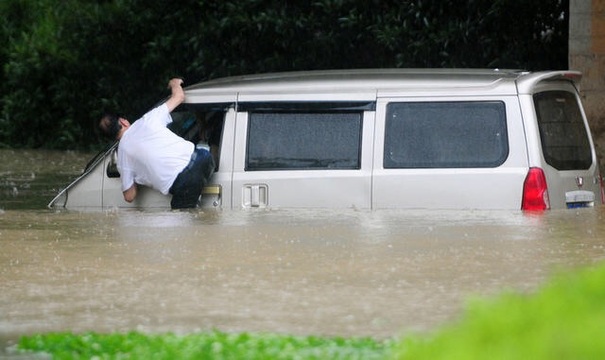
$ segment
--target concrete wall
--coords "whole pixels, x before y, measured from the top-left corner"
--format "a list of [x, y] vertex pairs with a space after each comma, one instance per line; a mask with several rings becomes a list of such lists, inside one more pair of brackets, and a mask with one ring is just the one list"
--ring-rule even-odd
[[604, 174], [605, 164], [605, 0], [570, 0], [569, 33], [569, 68], [581, 71], [583, 76], [580, 88], [585, 108], [592, 130], [600, 161], [602, 175]]

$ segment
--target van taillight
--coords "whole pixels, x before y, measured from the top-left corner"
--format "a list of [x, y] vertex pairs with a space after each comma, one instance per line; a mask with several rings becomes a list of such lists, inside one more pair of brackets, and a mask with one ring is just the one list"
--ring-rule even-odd
[[529, 171], [524, 182], [522, 203], [521, 210], [545, 210], [550, 208], [546, 178], [544, 172], [541, 168], [534, 168], [529, 168]]

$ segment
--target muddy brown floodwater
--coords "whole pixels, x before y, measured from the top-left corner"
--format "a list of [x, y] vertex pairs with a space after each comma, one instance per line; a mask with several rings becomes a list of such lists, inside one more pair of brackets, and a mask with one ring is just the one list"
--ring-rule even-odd
[[538, 216], [517, 211], [391, 211], [315, 210], [205, 211], [173, 212], [119, 210], [88, 213], [46, 210], [45, 206], [55, 192], [85, 166], [89, 154], [0, 151], [0, 351], [24, 334], [54, 331], [145, 332], [244, 331], [385, 338], [411, 332], [428, 331], [456, 319], [470, 296], [490, 296], [507, 289], [530, 292], [555, 273], [585, 266], [605, 260], [605, 213], [604, 208], [547, 212]]

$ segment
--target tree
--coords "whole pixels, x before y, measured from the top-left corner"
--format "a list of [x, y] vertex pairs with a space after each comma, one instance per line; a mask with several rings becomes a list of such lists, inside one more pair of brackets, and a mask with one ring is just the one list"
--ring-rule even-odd
[[567, 26], [568, 0], [495, 0], [491, 1], [355, 0], [276, 1], [272, 0], [181, 0], [177, 4], [169, 0], [97, 0], [3, 0], [0, 4], [1, 21], [0, 38], [7, 46], [0, 50], [3, 67], [0, 86], [0, 146], [63, 148], [96, 148], [101, 144], [95, 133], [96, 122], [104, 109], [118, 109], [134, 120], [166, 95], [165, 84], [171, 76], [183, 76], [187, 84], [218, 77], [263, 72], [341, 68], [398, 67], [472, 67], [540, 69], [561, 69], [567, 67]]

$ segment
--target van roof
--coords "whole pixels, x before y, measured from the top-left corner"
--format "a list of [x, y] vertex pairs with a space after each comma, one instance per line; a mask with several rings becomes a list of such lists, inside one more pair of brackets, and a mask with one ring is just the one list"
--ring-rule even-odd
[[[251, 94], [284, 94], [334, 93], [369, 92], [388, 95], [394, 92], [402, 93], [446, 90], [451, 93], [452, 89], [494, 92], [501, 94], [516, 94], [522, 88], [529, 91], [537, 82], [550, 79], [564, 79], [578, 82], [582, 74], [571, 71], [553, 71], [532, 73], [520, 70], [482, 69], [408, 69], [390, 68], [384, 69], [317, 70], [259, 74], [221, 78], [195, 84], [185, 89], [188, 96], [222, 95]], [[517, 85], [521, 85], [518, 90]]]

